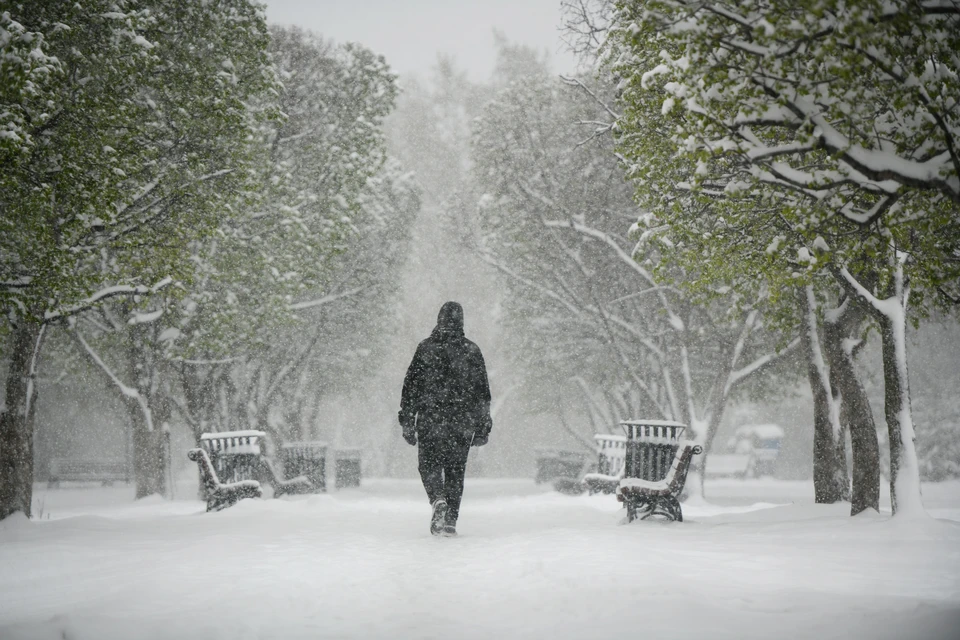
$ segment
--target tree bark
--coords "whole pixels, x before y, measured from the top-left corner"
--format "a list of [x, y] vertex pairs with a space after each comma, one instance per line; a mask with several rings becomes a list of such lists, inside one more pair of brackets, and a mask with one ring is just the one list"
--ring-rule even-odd
[[892, 509], [894, 516], [900, 512], [922, 512], [922, 501], [920, 495], [919, 471], [914, 441], [915, 437], [912, 420], [905, 350], [905, 319], [902, 314], [898, 317], [878, 315], [881, 330], [884, 383], [885, 418], [887, 423], [890, 452], [890, 482]]
[[177, 371], [182, 401], [180, 413], [184, 419], [190, 426], [194, 436], [195, 446], [200, 447], [200, 436], [209, 430], [211, 419], [215, 412], [218, 398], [222, 390], [216, 382], [218, 372], [216, 367], [212, 367], [205, 375], [201, 375], [199, 366], [185, 363], [181, 363]]
[[133, 326], [130, 332], [130, 344], [127, 351], [130, 371], [134, 379], [137, 392], [142, 400], [125, 399], [131, 419], [134, 475], [136, 486], [136, 500], [155, 494], [167, 496], [166, 477], [166, 458], [165, 437], [162, 427], [169, 419], [169, 403], [166, 398], [162, 398], [157, 369], [160, 363], [157, 342], [152, 340], [155, 329], [151, 324], [139, 324]]
[[[190, 427], [194, 438], [194, 447], [202, 448], [201, 435], [209, 430], [217, 408], [218, 398], [225, 392], [220, 379], [228, 369], [222, 369], [217, 365], [212, 365], [205, 375], [201, 375], [199, 365], [181, 363], [177, 370], [182, 403], [178, 405], [174, 402], [172, 406], [178, 406], [180, 414]], [[201, 481], [197, 487], [197, 499], [205, 499], [206, 492]]]
[[126, 402], [130, 418], [132, 431], [134, 476], [136, 487], [135, 498], [139, 499], [155, 494], [166, 495], [166, 477], [164, 437], [163, 431], [157, 428], [150, 430], [147, 425], [141, 408], [137, 402]]
[[808, 376], [813, 397], [814, 419], [813, 477], [816, 503], [829, 504], [847, 499], [849, 492], [847, 480], [845, 445], [843, 437], [835, 437], [831, 414], [831, 403], [833, 399], [828, 397], [816, 367], [811, 361], [808, 365]]
[[846, 462], [845, 439], [839, 413], [841, 398], [837, 397], [836, 391], [831, 383], [832, 375], [824, 358], [815, 293], [812, 286], [807, 286], [801, 295], [805, 307], [806, 325], [803, 342], [807, 352], [808, 378], [813, 398], [814, 421], [813, 474], [816, 503], [829, 504], [849, 499], [849, 484]]
[[840, 284], [871, 313], [880, 326], [884, 382], [884, 411], [887, 424], [890, 453], [890, 489], [893, 514], [924, 515], [921, 495], [919, 469], [914, 440], [915, 435], [911, 409], [906, 351], [906, 322], [910, 294], [903, 266], [906, 255], [891, 251], [889, 258], [891, 262], [890, 280], [885, 289], [883, 299], [877, 296], [846, 269], [835, 269], [834, 274]]
[[852, 351], [844, 346], [844, 341], [852, 339], [862, 325], [862, 314], [855, 311], [843, 311], [843, 317], [836, 322], [825, 322], [824, 327], [824, 347], [830, 367], [832, 385], [841, 400], [840, 419], [845, 429], [849, 431], [851, 438], [852, 468], [851, 516], [868, 509], [879, 510], [880, 466], [879, 446], [874, 419], [868, 398], [855, 370]]
[[13, 348], [5, 388], [5, 408], [0, 414], [0, 520], [20, 511], [30, 518], [31, 512], [33, 476], [33, 438], [35, 407], [37, 392], [35, 382], [37, 363], [45, 331], [42, 324], [21, 320], [15, 328], [12, 340]]

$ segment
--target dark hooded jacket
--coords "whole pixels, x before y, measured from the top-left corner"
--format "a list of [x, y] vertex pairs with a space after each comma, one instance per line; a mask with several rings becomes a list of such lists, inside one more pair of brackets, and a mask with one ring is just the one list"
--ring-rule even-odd
[[465, 337], [463, 326], [463, 310], [460, 304], [448, 301], [441, 308], [436, 326], [430, 336], [419, 344], [404, 381], [399, 420], [404, 429], [414, 428], [419, 439], [458, 439], [467, 443], [475, 437], [487, 437], [491, 426], [490, 413], [490, 392], [485, 363], [479, 347]]

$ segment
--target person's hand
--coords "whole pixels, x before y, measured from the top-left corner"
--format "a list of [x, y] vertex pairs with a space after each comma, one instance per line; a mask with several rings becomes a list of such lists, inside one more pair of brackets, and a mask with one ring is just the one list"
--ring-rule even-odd
[[488, 440], [488, 435], [476, 435], [472, 442], [472, 446], [476, 446], [478, 447], [487, 444]]
[[402, 410], [398, 414], [398, 420], [402, 428], [402, 435], [404, 439], [409, 445], [413, 446], [417, 445], [417, 441], [415, 425], [415, 418]]
[[404, 425], [402, 433], [404, 439], [409, 445], [413, 446], [417, 446], [417, 439], [415, 429], [411, 426]]

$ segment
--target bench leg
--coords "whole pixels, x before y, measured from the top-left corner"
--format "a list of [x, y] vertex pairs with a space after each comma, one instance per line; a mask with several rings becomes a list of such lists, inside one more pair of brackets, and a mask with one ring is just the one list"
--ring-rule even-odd
[[229, 491], [219, 490], [211, 493], [207, 501], [207, 511], [220, 511], [234, 505], [241, 500], [247, 498], [261, 498], [261, 490], [248, 487], [243, 487]]
[[627, 522], [632, 522], [636, 520], [644, 520], [652, 518], [660, 518], [671, 521], [683, 522], [681, 506], [677, 498], [672, 496], [659, 496], [653, 497], [637, 496], [626, 499], [627, 517]]
[[652, 508], [646, 517], [658, 516], [670, 521], [677, 521], [682, 522], [682, 511], [681, 506], [676, 497], [670, 495], [657, 498]]
[[627, 523], [632, 522], [638, 519], [645, 519], [651, 514], [653, 506], [645, 497], [631, 497], [626, 500], [627, 516]]
[[676, 514], [675, 521], [679, 522], [683, 521], [682, 509], [680, 504], [678, 500], [672, 496], [671, 497], [675, 505]]
[[220, 511], [232, 506], [238, 502], [245, 496], [240, 496], [236, 494], [230, 494], [226, 495], [218, 495], [207, 500], [207, 512], [216, 511]]

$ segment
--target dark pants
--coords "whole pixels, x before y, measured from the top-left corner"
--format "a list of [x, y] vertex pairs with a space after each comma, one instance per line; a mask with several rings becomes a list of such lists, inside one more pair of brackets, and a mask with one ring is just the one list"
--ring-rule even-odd
[[449, 439], [429, 440], [419, 441], [419, 470], [424, 487], [431, 504], [442, 497], [448, 505], [447, 520], [448, 524], [456, 524], [459, 513], [459, 508], [462, 496], [466, 464], [470, 448], [469, 444]]

